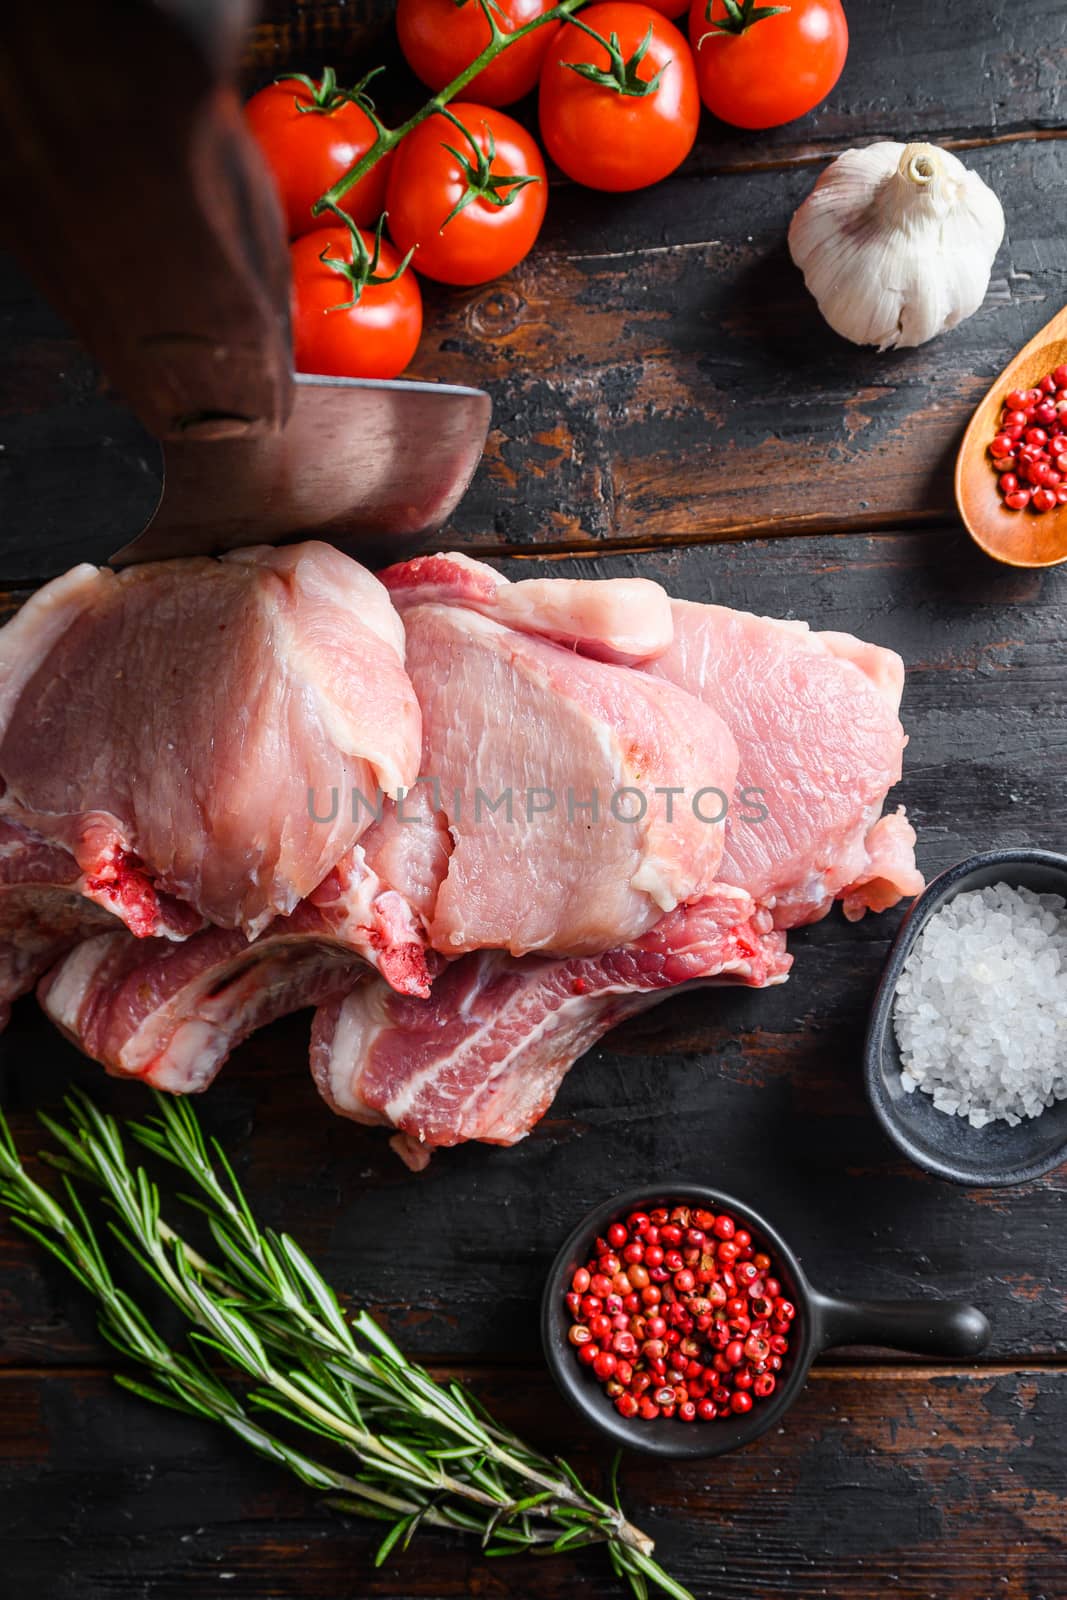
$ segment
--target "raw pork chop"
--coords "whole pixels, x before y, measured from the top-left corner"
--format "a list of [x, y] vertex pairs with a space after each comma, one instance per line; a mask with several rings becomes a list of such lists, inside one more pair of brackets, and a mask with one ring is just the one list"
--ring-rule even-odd
[[[707, 893], [714, 882], [724, 839], [722, 824], [701, 820], [691, 801], [703, 789], [732, 793], [736, 770], [735, 743], [721, 719], [692, 696], [628, 668], [589, 659], [532, 633], [517, 631], [459, 603], [419, 602], [411, 589], [401, 601], [407, 638], [407, 666], [423, 712], [422, 774], [433, 814], [442, 813], [451, 848], [430, 848], [440, 885], [423, 893], [430, 944], [448, 958], [482, 948], [567, 955], [597, 953], [640, 936], [674, 906]], [[393, 569], [388, 583], [399, 599], [402, 569]], [[684, 797], [672, 804], [667, 787]], [[716, 814], [705, 799], [704, 815]]]
[[349, 990], [371, 964], [407, 994], [428, 996], [431, 984], [420, 933], [405, 902], [366, 868], [359, 846], [290, 917], [277, 919], [252, 943], [238, 930], [209, 928], [180, 943], [134, 937], [122, 928], [87, 939], [53, 969], [39, 986], [38, 996], [46, 1013], [84, 1053], [100, 1061], [114, 1074], [136, 1076], [175, 1093], [206, 1089], [232, 1049], [255, 1029], [301, 1007], [317, 1004], [340, 989]]
[[31, 989], [43, 972], [82, 939], [103, 928], [119, 926], [112, 915], [81, 895], [83, 876], [72, 856], [60, 847], [46, 843], [10, 821], [0, 818], [0, 1029], [8, 1023], [11, 1002]]
[[[50, 966], [83, 938], [107, 928], [118, 929], [121, 925], [111, 913], [117, 894], [130, 892], [130, 884], [90, 883], [71, 854], [61, 846], [46, 841], [14, 821], [0, 816], [0, 1031], [7, 1025], [11, 1002], [29, 989]], [[170, 938], [184, 938], [202, 926], [202, 919], [187, 906], [168, 897], [152, 895], [151, 929]], [[137, 907], [128, 899], [127, 910], [134, 915]]]
[[411, 604], [441, 603], [463, 606], [519, 631], [537, 634], [597, 659], [624, 664], [640, 664], [662, 654], [672, 641], [673, 627], [670, 598], [659, 584], [647, 579], [568, 580], [564, 579], [530, 579], [513, 583], [489, 566], [458, 553], [440, 553], [392, 566], [379, 574], [401, 612]]
[[[310, 543], [283, 549], [244, 549], [223, 557], [149, 564], [120, 572], [83, 565], [41, 589], [0, 632], [0, 812], [71, 851], [90, 884], [138, 935], [167, 932], [157, 904], [160, 893], [183, 900], [212, 922], [254, 935], [309, 894], [351, 849], [370, 819], [349, 805], [349, 791], [396, 790], [417, 776], [421, 725], [418, 706], [403, 667], [403, 628], [382, 585], [366, 570], [326, 544]], [[331, 821], [312, 819], [309, 794], [319, 815], [329, 815], [331, 791], [343, 791]]]
[[422, 1167], [432, 1149], [472, 1139], [507, 1145], [521, 1139], [545, 1112], [570, 1066], [608, 1029], [684, 986], [716, 980], [760, 986], [782, 982], [790, 966], [783, 934], [768, 930], [769, 920], [742, 891], [724, 888], [698, 905], [678, 908], [637, 941], [602, 955], [559, 960], [481, 952], [451, 964], [435, 982], [429, 1001], [404, 999], [373, 978], [318, 1010], [312, 1032], [311, 1069], [322, 1094], [336, 1111], [362, 1122], [389, 1125], [399, 1130], [398, 1149], [411, 1166]]
[[[720, 879], [746, 889], [758, 903], [772, 909], [776, 926], [790, 928], [823, 917], [836, 897], [843, 899], [846, 917], [857, 919], [867, 909], [884, 910], [924, 887], [914, 860], [915, 833], [902, 812], [880, 816], [887, 792], [900, 778], [905, 737], [898, 713], [904, 677], [903, 663], [895, 653], [838, 632], [811, 632], [805, 622], [773, 620], [713, 605], [673, 601], [674, 641], [646, 671], [698, 696], [727, 722], [738, 744], [741, 802], [731, 809]], [[745, 804], [744, 791], [759, 791], [766, 819], [746, 822], [761, 803]]]
[[381, 880], [400, 894], [418, 921], [424, 935], [432, 920], [439, 886], [447, 870], [452, 847], [452, 839], [444, 812], [434, 809], [432, 785], [420, 783], [404, 796], [400, 809], [392, 800], [382, 800], [382, 818], [371, 826], [360, 842], [367, 864]]

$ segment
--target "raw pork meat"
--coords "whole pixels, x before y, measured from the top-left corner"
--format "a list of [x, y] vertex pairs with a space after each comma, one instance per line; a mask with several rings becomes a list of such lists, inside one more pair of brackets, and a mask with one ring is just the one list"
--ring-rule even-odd
[[[0, 1004], [76, 938], [102, 901], [139, 932], [160, 932], [175, 893], [218, 923], [179, 942], [103, 931], [65, 955], [37, 989], [48, 1015], [107, 1069], [178, 1091], [204, 1088], [234, 1045], [264, 1021], [313, 1003], [312, 1068], [322, 1094], [341, 1115], [394, 1127], [403, 1159], [419, 1167], [433, 1148], [472, 1139], [510, 1145], [542, 1116], [570, 1065], [613, 1025], [690, 984], [779, 984], [790, 970], [784, 930], [821, 917], [837, 897], [852, 918], [921, 889], [905, 815], [880, 815], [906, 744], [898, 713], [904, 671], [898, 656], [850, 637], [710, 606], [667, 601], [657, 585], [540, 580], [511, 584], [467, 557], [435, 556], [387, 570], [386, 589], [336, 553], [313, 546], [104, 576], [84, 568], [47, 590], [20, 638], [0, 637], [0, 816], [21, 848], [31, 826], [52, 911], [0, 976]], [[381, 803], [308, 825], [307, 788], [325, 798], [341, 781]], [[190, 690], [173, 691], [148, 613], [158, 602]], [[115, 694], [112, 679], [142, 637], [149, 652], [143, 679]], [[727, 824], [706, 822], [693, 800], [703, 790], [730, 800]], [[46, 728], [60, 759], [33, 758], [29, 730]], [[621, 790], [644, 800], [636, 824], [610, 810]], [[403, 617], [409, 678], [388, 589]], [[177, 748], [190, 749], [193, 776], [183, 780]], [[234, 636], [223, 651], [212, 629], [224, 621]], [[195, 628], [208, 666], [182, 641]], [[62, 783], [51, 771], [88, 774]]]
[[335, 1110], [362, 1122], [389, 1125], [399, 1130], [398, 1149], [410, 1166], [424, 1166], [431, 1149], [473, 1139], [507, 1145], [521, 1139], [546, 1111], [569, 1067], [609, 1028], [685, 986], [717, 980], [760, 986], [782, 982], [790, 966], [783, 933], [768, 930], [770, 921], [741, 890], [723, 888], [697, 905], [680, 907], [635, 942], [601, 955], [560, 960], [482, 952], [452, 963], [435, 982], [429, 1001], [406, 1000], [373, 978], [318, 1010], [312, 1031], [311, 1068], [321, 1092]]
[[[430, 944], [448, 958], [482, 948], [567, 955], [598, 953], [639, 937], [676, 906], [706, 893], [715, 881], [723, 843], [723, 824], [701, 820], [691, 801], [701, 791], [733, 792], [736, 771], [735, 744], [723, 720], [691, 695], [628, 668], [592, 660], [528, 631], [518, 631], [460, 603], [422, 599], [405, 566], [385, 574], [402, 609], [407, 637], [407, 667], [423, 712], [422, 774], [432, 814], [444, 817], [436, 837], [420, 830], [419, 862], [439, 880], [422, 887]], [[428, 592], [439, 598], [441, 583], [435, 579]], [[672, 805], [666, 789], [684, 797]], [[391, 824], [383, 823], [382, 850]]]
[[[67, 849], [45, 840], [13, 821], [0, 815], [0, 1032], [7, 1025], [11, 1002], [31, 989], [38, 978], [78, 941], [104, 929], [118, 929], [121, 924], [111, 913], [119, 896], [125, 896], [127, 917], [137, 918], [139, 907], [130, 878], [102, 883], [89, 881]], [[202, 926], [202, 919], [182, 902], [152, 894], [146, 931], [172, 938], [184, 938]]]
[[367, 869], [359, 846], [290, 917], [277, 919], [252, 943], [238, 930], [208, 928], [181, 943], [134, 937], [122, 928], [87, 939], [53, 969], [37, 988], [43, 1010], [79, 1048], [118, 1075], [133, 1075], [172, 1092], [195, 1092], [206, 1088], [232, 1049], [256, 1028], [355, 984], [371, 964], [406, 994], [428, 996], [431, 977], [419, 931], [405, 902]]
[[119, 926], [111, 914], [82, 896], [83, 876], [72, 856], [60, 847], [46, 843], [10, 821], [0, 818], [0, 1029], [7, 1025], [12, 1001], [30, 990], [43, 972], [82, 939], [103, 928]]
[[432, 920], [439, 886], [447, 870], [453, 843], [445, 814], [433, 807], [432, 785], [418, 783], [404, 798], [400, 810], [393, 801], [382, 801], [382, 818], [371, 826], [360, 842], [367, 864], [381, 880], [400, 894], [418, 921], [424, 935]]
[[[518, 961], [497, 951], [466, 956], [437, 979], [429, 1003], [403, 1000], [374, 980], [321, 1008], [313, 1028], [312, 1065], [323, 1095], [344, 1114], [397, 1127], [400, 1152], [414, 1165], [424, 1164], [429, 1148], [473, 1138], [508, 1144], [523, 1135], [545, 1110], [568, 1067], [613, 1024], [693, 981], [780, 982], [789, 968], [782, 930], [817, 919], [840, 897], [848, 917], [886, 908], [923, 887], [913, 859], [914, 833], [902, 813], [881, 817], [887, 790], [899, 780], [905, 739], [898, 715], [904, 667], [896, 654], [840, 633], [812, 633], [804, 623], [775, 621], [719, 607], [673, 602], [673, 640], [644, 670], [689, 692], [717, 712], [737, 739], [739, 765], [715, 896], [674, 910], [642, 938], [606, 955], [553, 961], [530, 956]], [[409, 658], [425, 711], [424, 771], [439, 757], [438, 719], [445, 705], [422, 680], [419, 588], [404, 568], [411, 593], [397, 599], [409, 628]], [[448, 845], [424, 815], [392, 882], [419, 884], [440, 870]], [[440, 602], [446, 575], [439, 572], [432, 596]], [[637, 951], [639, 981], [629, 981]], [[476, 870], [488, 873], [489, 853]]]
[[[0, 632], [0, 813], [71, 852], [90, 886], [139, 936], [170, 932], [158, 898], [173, 895], [216, 924], [255, 935], [277, 915], [291, 913], [351, 849], [371, 819], [348, 803], [350, 791], [397, 790], [417, 776], [422, 719], [403, 665], [403, 628], [383, 586], [361, 566], [327, 545], [310, 543], [283, 549], [244, 549], [222, 557], [149, 564], [120, 572], [83, 565], [42, 588]], [[338, 798], [335, 817], [320, 823], [309, 813], [329, 814], [331, 793]]]
[[[903, 663], [895, 653], [837, 632], [811, 632], [805, 622], [773, 620], [713, 605], [673, 601], [674, 641], [646, 670], [700, 697], [724, 719], [738, 743], [740, 801], [731, 808], [720, 878], [745, 890], [773, 912], [776, 927], [789, 928], [820, 919], [839, 897], [850, 920], [870, 909], [883, 910], [921, 891], [924, 882], [914, 862], [915, 833], [902, 812], [880, 817], [887, 791], [900, 780], [905, 737], [898, 713], [904, 678]], [[748, 821], [763, 806], [766, 818]]]
[[442, 603], [466, 607], [518, 631], [533, 633], [600, 660], [624, 664], [640, 664], [664, 653], [674, 635], [670, 599], [660, 585], [647, 579], [572, 580], [558, 579], [530, 579], [512, 583], [486, 564], [457, 553], [441, 553], [398, 564], [379, 574], [401, 612], [411, 604]]

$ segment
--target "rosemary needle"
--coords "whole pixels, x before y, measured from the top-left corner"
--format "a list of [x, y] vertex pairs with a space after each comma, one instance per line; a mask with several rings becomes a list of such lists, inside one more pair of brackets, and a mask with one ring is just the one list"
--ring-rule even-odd
[[[209, 1261], [161, 1211], [160, 1192], [144, 1167], [129, 1160], [119, 1123], [78, 1090], [66, 1099], [66, 1121], [41, 1116], [60, 1149], [43, 1157], [61, 1173], [62, 1200], [31, 1179], [0, 1113], [0, 1198], [16, 1225], [50, 1251], [97, 1301], [101, 1332], [120, 1354], [148, 1370], [148, 1381], [120, 1374], [117, 1381], [146, 1399], [219, 1422], [264, 1456], [286, 1466], [338, 1509], [389, 1523], [375, 1562], [406, 1546], [422, 1523], [478, 1536], [488, 1555], [558, 1552], [597, 1542], [605, 1545], [613, 1568], [640, 1600], [654, 1587], [678, 1600], [692, 1599], [652, 1558], [652, 1542], [622, 1514], [614, 1478], [611, 1503], [594, 1496], [565, 1462], [544, 1456], [496, 1423], [458, 1383], [442, 1384], [407, 1359], [365, 1311], [346, 1317], [334, 1292], [293, 1238], [259, 1226], [219, 1143], [206, 1141], [190, 1103], [156, 1094], [156, 1116], [126, 1125], [127, 1135], [192, 1181], [196, 1191], [178, 1202], [204, 1215], [217, 1256]], [[143, 1305], [115, 1283], [104, 1250], [118, 1240], [190, 1322], [188, 1344], [176, 1350], [160, 1337]], [[97, 1233], [76, 1191], [82, 1180], [101, 1192], [112, 1216], [107, 1229]], [[297, 1448], [268, 1421], [272, 1417], [299, 1429], [311, 1443]]]

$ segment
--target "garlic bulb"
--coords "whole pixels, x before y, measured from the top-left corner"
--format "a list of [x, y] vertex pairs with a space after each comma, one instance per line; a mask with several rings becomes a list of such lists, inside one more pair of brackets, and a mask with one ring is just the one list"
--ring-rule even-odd
[[844, 153], [832, 163], [794, 215], [789, 232], [789, 249], [825, 319], [836, 332], [856, 343], [877, 345], [880, 349], [921, 344], [970, 316], [981, 305], [1004, 230], [1003, 210], [995, 194], [951, 153], [930, 144], [882, 142]]

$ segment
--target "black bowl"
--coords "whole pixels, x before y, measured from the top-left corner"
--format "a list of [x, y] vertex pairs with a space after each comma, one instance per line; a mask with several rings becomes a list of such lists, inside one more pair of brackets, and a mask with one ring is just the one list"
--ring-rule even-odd
[[892, 1020], [895, 992], [903, 965], [931, 914], [962, 891], [979, 889], [999, 883], [1067, 896], [1067, 857], [1038, 849], [992, 851], [963, 860], [937, 877], [912, 906], [894, 942], [875, 997], [865, 1044], [865, 1073], [868, 1096], [876, 1116], [888, 1135], [910, 1159], [930, 1173], [960, 1184], [983, 1187], [1016, 1185], [1030, 1181], [1067, 1160], [1067, 1100], [1059, 1101], [1040, 1115], [1012, 1127], [1001, 1120], [976, 1130], [966, 1119], [937, 1110], [930, 1095], [919, 1089], [906, 1093], [901, 1081], [901, 1060]]
[[[825, 1349], [842, 1345], [877, 1345], [937, 1356], [971, 1358], [986, 1346], [991, 1327], [982, 1312], [962, 1301], [924, 1299], [884, 1302], [846, 1300], [823, 1293], [809, 1283], [797, 1258], [779, 1232], [751, 1207], [722, 1192], [693, 1184], [664, 1185], [654, 1189], [642, 1188], [611, 1199], [594, 1208], [569, 1235], [550, 1268], [542, 1298], [542, 1342], [549, 1368], [564, 1397], [590, 1422], [617, 1444], [666, 1458], [691, 1459], [712, 1457], [749, 1444], [780, 1420], [802, 1390], [812, 1360]], [[775, 1273], [797, 1310], [789, 1347], [774, 1395], [755, 1403], [750, 1413], [706, 1422], [685, 1423], [676, 1418], [623, 1419], [591, 1370], [580, 1363], [567, 1337], [572, 1318], [564, 1302], [575, 1270], [594, 1254], [594, 1242], [614, 1220], [624, 1220], [632, 1211], [679, 1204], [729, 1213], [752, 1233], [754, 1244], [772, 1257]]]

